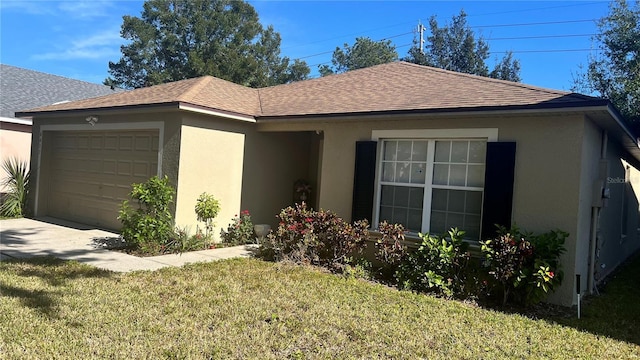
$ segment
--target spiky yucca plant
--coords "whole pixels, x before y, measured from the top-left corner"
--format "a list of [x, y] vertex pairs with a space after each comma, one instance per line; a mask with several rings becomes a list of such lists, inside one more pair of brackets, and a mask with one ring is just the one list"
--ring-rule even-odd
[[5, 173], [5, 179], [1, 182], [7, 191], [2, 198], [2, 203], [0, 206], [0, 215], [8, 217], [17, 217], [24, 216], [26, 212], [26, 204], [29, 188], [29, 179], [30, 175], [28, 162], [14, 158], [8, 158], [3, 161], [2, 168]]

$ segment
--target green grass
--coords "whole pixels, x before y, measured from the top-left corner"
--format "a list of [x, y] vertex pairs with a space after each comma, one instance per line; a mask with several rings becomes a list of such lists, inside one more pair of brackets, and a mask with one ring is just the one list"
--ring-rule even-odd
[[570, 326], [599, 335], [615, 338], [640, 345], [640, 255], [638, 255], [611, 278], [604, 288], [600, 290], [600, 296], [588, 298], [584, 304], [584, 308], [580, 321], [576, 316], [568, 317], [557, 317], [553, 319], [559, 323]]
[[[316, 359], [381, 358], [385, 359], [448, 358], [456, 359], [571, 358], [625, 359], [640, 358], [638, 327], [639, 305], [631, 298], [620, 307], [629, 307], [629, 322], [619, 322], [608, 313], [609, 305], [593, 301], [584, 322], [574, 323], [569, 319], [535, 320], [524, 316], [483, 309], [469, 304], [399, 291], [381, 285], [353, 279], [348, 279], [306, 268], [264, 262], [253, 259], [241, 259], [147, 272], [117, 274], [99, 270], [73, 262], [63, 262], [49, 257], [24, 261], [0, 262], [0, 358], [12, 359], [39, 358], [109, 358], [120, 359], [143, 358], [199, 358]], [[606, 318], [596, 316], [599, 310], [605, 312]], [[623, 337], [636, 327], [633, 337]]]

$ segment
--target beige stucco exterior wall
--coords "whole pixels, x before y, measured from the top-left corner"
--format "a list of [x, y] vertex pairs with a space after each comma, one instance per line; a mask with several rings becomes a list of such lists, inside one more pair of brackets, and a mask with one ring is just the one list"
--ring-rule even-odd
[[[176, 225], [183, 227], [189, 227], [194, 233], [198, 224], [194, 209], [197, 198], [203, 191], [213, 195], [220, 201], [221, 210], [216, 220], [215, 238], [219, 240], [219, 233], [243, 210], [249, 210], [254, 223], [265, 223], [275, 226], [277, 213], [284, 207], [292, 205], [293, 192], [293, 183], [300, 178], [308, 179], [315, 174], [309, 170], [317, 164], [311, 150], [317, 142], [309, 132], [297, 133], [280, 132], [274, 133], [261, 133], [256, 130], [256, 124], [241, 120], [221, 118], [193, 113], [183, 113], [181, 131], [181, 142], [176, 210]], [[316, 181], [310, 181], [313, 187]]]
[[186, 119], [183, 123], [181, 130], [181, 144], [178, 176], [175, 220], [178, 227], [187, 227], [191, 233], [195, 232], [198, 225], [194, 208], [198, 196], [204, 192], [212, 195], [220, 202], [221, 208], [215, 221], [217, 229], [214, 233], [214, 238], [219, 240], [219, 229], [227, 225], [238, 211], [241, 201], [241, 197], [245, 139], [245, 134], [194, 126]]
[[[30, 158], [31, 142], [31, 125], [17, 124], [2, 122], [0, 124], [0, 164], [4, 163], [5, 160], [13, 158], [23, 161], [29, 162]], [[0, 192], [4, 192], [6, 190], [4, 186], [0, 185]], [[3, 172], [0, 178], [4, 179], [5, 175]]]
[[[406, 117], [390, 116], [376, 118], [282, 121], [256, 123], [195, 113], [174, 111], [170, 112], [143, 112], [100, 116], [100, 124], [129, 124], [139, 122], [162, 122], [162, 171], [178, 189], [175, 207], [176, 225], [196, 229], [195, 201], [202, 192], [209, 192], [221, 201], [222, 210], [216, 221], [216, 237], [241, 210], [249, 210], [255, 223], [276, 224], [275, 216], [281, 208], [291, 205], [293, 183], [298, 179], [307, 179], [311, 184], [316, 207], [333, 211], [350, 221], [356, 141], [372, 139], [372, 133], [377, 130], [448, 129], [498, 129], [498, 141], [515, 141], [517, 145], [512, 222], [525, 230], [539, 232], [560, 229], [570, 233], [566, 246], [569, 251], [563, 256], [565, 279], [562, 287], [550, 298], [553, 302], [569, 305], [574, 301], [574, 274], [582, 274], [585, 289], [588, 265], [591, 206], [594, 180], [597, 176], [602, 131], [584, 115], [552, 113], [533, 115], [417, 116]], [[614, 237], [619, 246], [606, 248], [601, 259], [612, 269], [620, 261], [615, 254], [638, 249], [637, 233], [638, 215], [630, 216], [628, 233], [637, 235], [620, 242], [619, 214], [606, 208], [601, 216], [602, 236], [609, 245]], [[86, 115], [58, 118], [35, 119], [33, 128], [32, 167], [42, 166], [33, 176], [40, 187], [40, 199], [46, 199], [47, 131], [39, 144], [40, 125], [82, 125], [91, 128], [84, 120]], [[640, 172], [632, 168], [629, 208], [637, 210], [640, 191]], [[622, 150], [612, 142], [608, 152], [613, 176], [620, 176]], [[42, 215], [46, 213], [46, 203], [41, 202], [38, 209]], [[619, 234], [612, 234], [616, 225]], [[612, 197], [619, 196], [613, 190]], [[38, 162], [40, 152], [43, 160]]]
[[[578, 191], [576, 185], [580, 177], [579, 167], [582, 145], [583, 120], [581, 116], [553, 116], [537, 117], [528, 117], [422, 118], [403, 120], [384, 118], [371, 121], [297, 124], [272, 124], [267, 129], [321, 129], [324, 133], [323, 156], [321, 176], [320, 206], [331, 209], [347, 219], [350, 218], [353, 181], [353, 168], [355, 160], [355, 142], [361, 140], [371, 140], [372, 130], [433, 129], [449, 129], [498, 128], [498, 141], [513, 141], [517, 142], [516, 161], [516, 180], [514, 198], [514, 221], [525, 224], [533, 231], [541, 230], [555, 224], [562, 225], [570, 218], [574, 219], [578, 201]], [[541, 194], [530, 190], [536, 188], [553, 189], [553, 193]], [[559, 212], [572, 214], [559, 217], [548, 211], [550, 207], [555, 207]], [[556, 199], [564, 199], [562, 204], [556, 204]]]
[[31, 125], [15, 124], [1, 122], [0, 127], [0, 159], [3, 161], [8, 158], [14, 157], [19, 159], [28, 161], [30, 157], [31, 133]]
[[318, 139], [317, 135], [308, 132], [298, 133], [290, 133], [282, 132], [265, 134], [257, 132], [253, 126], [248, 134], [245, 151], [244, 174], [242, 182], [242, 201], [241, 208], [251, 211], [253, 223], [264, 223], [269, 224], [273, 227], [278, 223], [276, 216], [282, 208], [293, 205], [293, 187], [296, 180], [301, 179], [308, 181], [312, 189], [312, 198], [317, 188], [316, 182], [317, 176], [317, 154], [313, 150], [317, 144]]
[[292, 124], [283, 123], [262, 125], [262, 130], [306, 130], [316, 129], [324, 132], [319, 206], [336, 212], [345, 219], [350, 219], [352, 202], [353, 176], [355, 157], [355, 141], [370, 140], [373, 130], [431, 129], [498, 129], [498, 141], [515, 141], [517, 145], [512, 222], [522, 229], [534, 232], [544, 232], [554, 229], [560, 229], [570, 233], [566, 246], [569, 250], [562, 258], [566, 271], [564, 284], [552, 298], [553, 302], [570, 305], [572, 301], [574, 263], [576, 243], [588, 241], [589, 223], [583, 221], [586, 215], [580, 212], [581, 161], [583, 156], [583, 141], [585, 129], [585, 118], [581, 115], [546, 114], [542, 116], [525, 115], [486, 117], [430, 117], [401, 119], [391, 117], [372, 120], [333, 122], [314, 121]]
[[[311, 132], [294, 133], [290, 132], [268, 133], [258, 132], [255, 123], [182, 111], [128, 111], [130, 112], [103, 114], [91, 113], [100, 119], [94, 128], [85, 121], [87, 114], [34, 118], [32, 152], [33, 182], [39, 189], [31, 194], [30, 205], [34, 208], [38, 196], [37, 216], [48, 215], [48, 156], [50, 152], [50, 135], [52, 131], [73, 129], [82, 130], [126, 129], [139, 127], [143, 123], [160, 124], [161, 132], [160, 154], [162, 165], [158, 175], [168, 177], [171, 184], [178, 189], [174, 206], [176, 223], [180, 226], [189, 226], [193, 232], [198, 224], [194, 210], [195, 201], [202, 192], [207, 191], [222, 201], [222, 211], [217, 220], [216, 236], [241, 210], [249, 210], [255, 223], [267, 223], [273, 226], [277, 223], [275, 216], [282, 208], [291, 205], [293, 183], [298, 179], [308, 179], [315, 191], [319, 157], [318, 152], [321, 136]], [[40, 134], [43, 124], [47, 130], [43, 132], [41, 143]]]

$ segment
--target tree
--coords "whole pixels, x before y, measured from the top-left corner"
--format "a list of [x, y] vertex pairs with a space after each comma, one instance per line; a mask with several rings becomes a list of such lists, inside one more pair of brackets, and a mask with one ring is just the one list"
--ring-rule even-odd
[[460, 14], [452, 17], [452, 23], [440, 28], [435, 16], [431, 17], [429, 21], [430, 34], [426, 39], [427, 43], [425, 52], [421, 50], [421, 45], [416, 39], [404, 60], [409, 62], [465, 73], [483, 76], [487, 76], [510, 81], [520, 81], [520, 65], [518, 60], [513, 59], [513, 55], [510, 51], [498, 64], [491, 73], [485, 61], [489, 58], [489, 46], [482, 36], [477, 37], [467, 23], [465, 11], [461, 10]]
[[594, 38], [600, 45], [603, 55], [590, 57], [586, 72], [574, 77], [573, 91], [584, 91], [597, 94], [602, 97], [607, 98], [616, 106], [627, 120], [634, 122], [640, 122], [640, 2], [635, 2], [635, 8], [631, 8], [625, 0], [616, 0], [611, 3], [608, 15], [598, 21], [599, 32]]
[[343, 49], [336, 47], [332, 57], [332, 67], [325, 65], [319, 66], [319, 71], [322, 76], [368, 67], [380, 64], [392, 62], [398, 60], [398, 55], [394, 45], [388, 40], [374, 41], [367, 37], [358, 37], [352, 47], [345, 42]]
[[513, 60], [513, 54], [510, 50], [490, 73], [489, 77], [497, 79], [519, 82], [521, 81], [520, 75], [520, 64], [518, 60]]
[[105, 84], [127, 88], [136, 88], [205, 75], [210, 75], [250, 87], [262, 87], [306, 79], [310, 71], [306, 63], [297, 60], [290, 64], [289, 58], [280, 56], [280, 35], [270, 26], [265, 29], [259, 22], [258, 14], [252, 6], [244, 1], [224, 0], [147, 0], [143, 5], [143, 11], [140, 18], [133, 16], [124, 16], [120, 35], [130, 43], [121, 46], [122, 57], [117, 63], [109, 62], [109, 78], [105, 79]]

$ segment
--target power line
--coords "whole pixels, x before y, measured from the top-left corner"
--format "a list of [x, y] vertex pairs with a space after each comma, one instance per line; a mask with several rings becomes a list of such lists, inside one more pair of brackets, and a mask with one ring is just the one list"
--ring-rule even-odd
[[495, 54], [505, 54], [510, 52], [515, 54], [516, 53], [544, 53], [567, 52], [575, 52], [598, 51], [602, 51], [599, 49], [549, 49], [545, 50], [524, 50], [502, 51], [491, 51], [488, 53]]
[[410, 31], [412, 32], [401, 33], [403, 34], [394, 35], [383, 38], [378, 41], [381, 41], [387, 40], [389, 39], [398, 37], [414, 33], [414, 31]]
[[[598, 52], [603, 51], [600, 49], [593, 48], [589, 49], [554, 49], [532, 50], [523, 50], [501, 51], [489, 51], [489, 54], [495, 54], [518, 53], [551, 53], [574, 52]], [[331, 63], [331, 61], [327, 61], [319, 63], [308, 66], [311, 68], [317, 67], [317, 66]], [[399, 48], [406, 47], [414, 44], [404, 44], [396, 47]]]
[[[320, 65], [323, 65], [331, 63], [331, 61], [324, 61], [326, 62], [316, 63], [318, 64], [309, 65], [310, 68], [316, 67]], [[405, 44], [396, 46], [396, 48], [400, 48], [407, 47], [413, 45], [412, 43], [407, 43], [409, 44]]]
[[[306, 42], [305, 45], [309, 45], [314, 44], [340, 39], [347, 37], [357, 36], [371, 32], [390, 28], [397, 27], [403, 25], [412, 24], [415, 22], [402, 22], [404, 23], [399, 23], [392, 25], [362, 31], [362, 32], [343, 35], [339, 36], [311, 42]], [[287, 47], [282, 48], [283, 50], [300, 46], [301, 45], [292, 45]]]
[[[569, 20], [525, 23], [505, 24], [486, 25], [470, 26], [470, 28], [499, 28], [510, 27], [533, 26], [547, 25], [570, 24], [579, 23], [594, 22], [598, 19], [582, 19], [580, 20]], [[597, 35], [595, 34], [568, 34], [564, 35], [551, 35], [529, 36], [503, 37], [484, 39], [487, 40], [521, 40], [534, 39], [557, 38], [584, 37]], [[544, 49], [542, 50], [515, 50], [510, 52], [515, 53], [542, 53], [565, 52], [570, 52], [593, 51], [593, 49]], [[296, 58], [300, 60], [325, 55], [332, 54], [335, 50], [331, 50], [304, 56]], [[382, 41], [414, 33], [414, 31], [384, 37], [377, 41]], [[518, 10], [513, 12], [524, 12], [534, 10], [540, 10], [554, 8], [569, 7], [574, 5], [567, 5], [565, 6], [558, 6], [535, 9]], [[372, 31], [399, 26], [407, 23], [403, 23], [369, 30], [367, 31]], [[314, 67], [330, 63], [330, 61], [323, 62], [309, 66]], [[356, 36], [359, 34], [353, 34], [332, 38], [333, 39], [343, 38], [349, 36]], [[412, 45], [413, 44], [406, 44], [404, 45], [396, 46], [396, 49]], [[315, 41], [314, 43], [324, 42], [332, 39]], [[493, 53], [508, 53], [506, 52], [490, 52]]]
[[[594, 19], [586, 19], [582, 20], [571, 20], [547, 22], [524, 23], [512, 24], [483, 25], [474, 27], [478, 28], [503, 27], [532, 26], [556, 24], [579, 23], [596, 21]], [[537, 39], [552, 38], [575, 37], [584, 37], [597, 35], [592, 33], [593, 34], [579, 34], [557, 35], [530, 36], [516, 37], [492, 38], [487, 38], [484, 40], [514, 40]], [[298, 59], [305, 59], [333, 53], [333, 50], [312, 54], [297, 58]], [[414, 31], [388, 36], [377, 41], [381, 41], [414, 33], [412, 32]]]
[[593, 33], [589, 34], [577, 34], [555, 35], [550, 35], [534, 36], [512, 37], [490, 38], [484, 38], [484, 40], [520, 40], [533, 39], [556, 38], [581, 37], [583, 37], [594, 36], [598, 34]]
[[[314, 54], [308, 55], [301, 57], [296, 58], [299, 60], [314, 57], [333, 53], [335, 51], [333, 50], [329, 51], [327, 51]], [[411, 34], [414, 32], [406, 32], [408, 33], [404, 33], [396, 35], [389, 36], [381, 39], [376, 42], [378, 42], [402, 36], [409, 34]], [[396, 46], [396, 48], [401, 47], [403, 46]]]
[[327, 51], [310, 55], [305, 56], [297, 58], [299, 60], [314, 57], [327, 54], [330, 54], [334, 52], [334, 50], [330, 50], [332, 51]]
[[[593, 36], [597, 34], [592, 33], [590, 34], [575, 34], [553, 35], [530, 36], [512, 37], [491, 38], [487, 38], [483, 40], [521, 40], [534, 39], [557, 38], [584, 37]], [[592, 50], [594, 49], [562, 49], [560, 50], [530, 50], [512, 51], [512, 53], [520, 53], [543, 52], [575, 52]], [[300, 60], [323, 55], [331, 54], [335, 51], [332, 50], [305, 56], [296, 59]], [[380, 40], [381, 41], [409, 34], [411, 33], [405, 33], [387, 37]], [[408, 46], [413, 45], [413, 44], [396, 45], [396, 49]], [[326, 64], [330, 62], [331, 61], [326, 62], [317, 64], [318, 65]], [[493, 53], [507, 53], [506, 52], [490, 52]], [[315, 64], [310, 66], [316, 66]]]
[[562, 5], [546, 7], [542, 8], [524, 9], [505, 11], [489, 13], [482, 14], [468, 15], [466, 16], [473, 17], [495, 15], [514, 13], [526, 12], [542, 10], [547, 10], [552, 9], [572, 7], [581, 6], [593, 5], [598, 4], [602, 4], [602, 1], [597, 1], [593, 2], [587, 3], [582, 3], [566, 5]]
[[528, 26], [541, 25], [562, 24], [575, 23], [594, 22], [598, 19], [585, 19], [583, 20], [573, 20], [559, 21], [545, 22], [527, 23], [509, 24], [487, 25], [471, 26], [471, 28], [484, 28], [507, 27]]
[[[590, 5], [601, 3], [602, 2], [592, 2], [586, 3], [565, 5], [545, 7], [541, 8], [523, 9], [508, 11], [489, 13], [472, 15], [474, 14], [467, 14], [467, 17], [472, 17], [494, 15], [513, 13], [518, 13], [543, 10]], [[356, 36], [366, 33], [395, 27], [408, 24], [414, 22], [404, 22], [387, 26], [370, 29], [357, 33], [348, 34], [311, 42], [306, 42], [305, 45], [315, 44], [347, 37]], [[537, 23], [524, 24], [492, 25], [476, 26], [476, 28], [491, 27], [518, 26], [544, 24], [555, 24], [577, 22], [585, 22], [594, 21], [597, 19], [591, 19], [589, 20], [585, 20], [569, 21], [565, 22], [561, 21], [559, 22]], [[298, 47], [299, 45], [291, 45], [293, 46], [283, 47], [282, 50]]]

